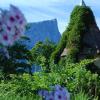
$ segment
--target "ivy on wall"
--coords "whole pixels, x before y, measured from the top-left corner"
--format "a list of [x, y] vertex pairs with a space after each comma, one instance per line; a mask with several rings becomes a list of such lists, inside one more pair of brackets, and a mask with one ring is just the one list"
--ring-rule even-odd
[[83, 37], [85, 33], [89, 31], [89, 27], [94, 24], [96, 24], [94, 16], [92, 11], [89, 7], [81, 6], [76, 6], [72, 12], [70, 18], [70, 22], [68, 26], [64, 32], [60, 41], [56, 49], [52, 54], [51, 59], [53, 61], [56, 63], [58, 63], [60, 59], [60, 56], [64, 49], [65, 48], [69, 49], [68, 50], [67, 55], [67, 61], [73, 62], [77, 61], [77, 55], [79, 52], [82, 46], [82, 37]]

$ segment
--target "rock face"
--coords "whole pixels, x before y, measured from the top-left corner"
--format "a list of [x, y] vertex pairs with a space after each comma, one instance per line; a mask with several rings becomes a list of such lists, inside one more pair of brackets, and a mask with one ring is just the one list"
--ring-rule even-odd
[[31, 48], [39, 41], [40, 41], [44, 42], [45, 40], [49, 40], [55, 43], [59, 43], [58, 42], [60, 39], [61, 35], [58, 29], [58, 27], [57, 20], [56, 19], [50, 20], [34, 23], [29, 23], [28, 27], [29, 25], [29, 28], [25, 33], [26, 36], [30, 38], [30, 41], [25, 43], [27, 44], [29, 49], [33, 49]]

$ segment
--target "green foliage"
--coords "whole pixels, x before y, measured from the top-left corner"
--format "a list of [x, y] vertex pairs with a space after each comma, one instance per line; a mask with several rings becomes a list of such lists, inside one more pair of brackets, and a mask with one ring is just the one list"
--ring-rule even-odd
[[50, 90], [50, 86], [54, 86], [56, 84], [60, 84], [62, 86], [67, 87], [67, 88], [71, 93], [71, 94], [75, 96], [72, 98], [79, 98], [79, 95], [83, 95], [83, 100], [87, 97], [83, 94], [79, 94], [81, 89], [82, 90], [83, 90], [85, 94], [88, 94], [89, 98], [98, 97], [99, 97], [100, 93], [100, 85], [99, 87], [100, 82], [100, 78], [97, 73], [93, 74], [89, 71], [86, 68], [86, 66], [94, 61], [95, 60], [85, 60], [78, 63], [67, 63], [67, 65], [65, 66], [60, 66], [53, 64], [51, 64], [51, 72], [49, 73], [41, 72], [37, 72], [32, 75], [34, 76], [32, 76], [28, 74], [18, 75], [19, 76], [12, 74], [10, 75], [11, 79], [12, 80], [5, 80], [5, 82], [2, 78], [0, 85], [0, 90], [2, 94], [10, 93], [10, 95], [17, 95], [24, 97], [24, 96], [28, 97], [28, 95], [36, 96], [37, 98], [37, 94], [38, 90], [45, 89]]
[[0, 96], [0, 100], [42, 100], [42, 98], [38, 97], [37, 97], [31, 96], [33, 97], [29, 96], [25, 96], [23, 97], [16, 95], [9, 95], [11, 96], [7, 95], [4, 97], [3, 94], [1, 98]]
[[26, 96], [22, 96], [17, 94], [12, 93], [14, 92], [4, 93], [1, 91], [0, 94], [0, 100], [42, 100], [42, 98], [41, 98], [37, 95], [29, 95], [27, 94]]
[[74, 100], [90, 100], [90, 97], [89, 99], [88, 95], [81, 91], [81, 92], [75, 95], [73, 99]]
[[86, 94], [82, 91], [81, 90], [78, 94], [74, 94], [72, 97], [72, 100], [98, 100], [97, 96], [96, 98], [92, 98], [87, 94]]
[[95, 60], [84, 60], [79, 63], [67, 63], [66, 66], [62, 66], [54, 65], [52, 68], [53, 73], [58, 73], [59, 76], [57, 78], [59, 77], [60, 81], [58, 79], [58, 83], [62, 85], [66, 86], [71, 93], [79, 93], [81, 89], [82, 90], [87, 94], [89, 94], [90, 97], [93, 96], [95, 97], [100, 95], [100, 85], [99, 87], [100, 82], [100, 78], [98, 74], [96, 73], [92, 74], [94, 73], [92, 73], [88, 70], [87, 69], [87, 65], [93, 62]]
[[50, 61], [52, 62], [52, 61], [56, 64], [59, 62], [61, 54], [66, 46], [66, 42], [67, 38], [65, 32], [64, 32], [62, 36], [60, 41], [55, 50], [51, 55]]
[[97, 93], [100, 93], [100, 89], [99, 91], [100, 87], [99, 85], [100, 83], [99, 79], [100, 81], [100, 79], [98, 75], [99, 74], [93, 74], [85, 68], [88, 63], [87, 61], [82, 61], [81, 63], [77, 64], [73, 65], [75, 64], [71, 65], [68, 65], [71, 67], [68, 67], [66, 72], [68, 77], [68, 81], [67, 79], [68, 82], [67, 87], [71, 88], [70, 89], [70, 91], [76, 92], [81, 90], [80, 89], [85, 91], [85, 92], [90, 94], [93, 95], [100, 95]]
[[56, 45], [53, 43], [49, 41], [44, 42], [46, 43], [39, 42], [35, 45], [36, 46], [32, 48], [31, 52], [33, 59], [31, 60], [31, 64], [39, 65], [42, 66], [43, 69], [48, 72], [50, 70], [49, 65], [51, 53], [55, 50]]
[[79, 52], [82, 46], [82, 38], [86, 32], [88, 32], [89, 29], [92, 24], [95, 24], [95, 19], [91, 9], [88, 7], [80, 6], [76, 6], [72, 12], [70, 18], [70, 22], [67, 28], [64, 32], [62, 36], [61, 40], [56, 49], [53, 53], [51, 57], [51, 60], [54, 60], [55, 64], [56, 62], [57, 64], [60, 59], [60, 56], [64, 49], [65, 48], [67, 48], [69, 51], [67, 55], [67, 57], [68, 55], [67, 60], [71, 62], [76, 62], [77, 60], [77, 55]]
[[[9, 98], [11, 94], [11, 96], [13, 95], [15, 96], [16, 95], [24, 97], [27, 97], [32, 96], [37, 97], [37, 95], [38, 91], [42, 89], [46, 89], [49, 90], [50, 86], [54, 85], [52, 84], [57, 84], [58, 82], [57, 80], [58, 74], [54, 73], [56, 74], [52, 74], [50, 73], [51, 74], [43, 73], [36, 73], [32, 76], [31, 76], [28, 74], [24, 74], [20, 76], [12, 75], [10, 75], [11, 79], [10, 81], [5, 80], [7, 81], [2, 80], [0, 84], [0, 92], [1, 90], [0, 95], [3, 99], [4, 98], [3, 95], [4, 93], [7, 97], [5, 97], [6, 99], [9, 95]], [[19, 96], [18, 98], [20, 98]], [[29, 100], [31, 100], [30, 98]], [[53, 78], [52, 76], [53, 75]]]
[[23, 69], [23, 73], [25, 68], [29, 68], [30, 70], [31, 67], [29, 63], [28, 65], [28, 62], [31, 58], [31, 54], [29, 50], [28, 50], [26, 46], [19, 41], [20, 42], [16, 42], [13, 46], [8, 48], [8, 50], [10, 58], [8, 59], [5, 57], [3, 57], [5, 56], [0, 53], [0, 68], [6, 75], [9, 74], [13, 73], [17, 73], [17, 69], [16, 71], [17, 68], [22, 68]]
[[[43, 99], [38, 96], [38, 91], [43, 89], [50, 90], [50, 87], [55, 85], [58, 84], [67, 88], [71, 94], [72, 98], [72, 100], [99, 100], [100, 98], [100, 77], [97, 73], [93, 73], [87, 69], [87, 65], [89, 67], [88, 65], [94, 62], [94, 60], [86, 60], [80, 61], [78, 64], [78, 54], [80, 50], [82, 47], [82, 40], [84, 35], [89, 29], [91, 25], [95, 24], [95, 21], [94, 16], [90, 8], [81, 6], [76, 6], [72, 12], [71, 16], [70, 17], [70, 22], [67, 28], [63, 34], [61, 40], [55, 51], [55, 49], [56, 45], [49, 41], [44, 42], [46, 43], [39, 42], [32, 48], [31, 52], [29, 51], [25, 45], [20, 42], [18, 42], [14, 45], [13, 46], [8, 48], [10, 57], [10, 59], [5, 59], [3, 55], [1, 53], [0, 56], [0, 100], [41, 100]], [[18, 74], [16, 70], [19, 67], [24, 69], [29, 68], [31, 71], [31, 65], [34, 65], [33, 64], [37, 65], [42, 66], [43, 70], [44, 71], [33, 73], [33, 75], [28, 74]], [[60, 60], [61, 53], [63, 52], [64, 48], [67, 48], [67, 54], [66, 58], [64, 58]], [[30, 26], [31, 25], [27, 25], [27, 30]], [[23, 37], [23, 39], [27, 39], [29, 38]], [[7, 75], [10, 77], [5, 80], [5, 79], [8, 76]], [[54, 63], [59, 63], [60, 64], [56, 64]], [[93, 98], [97, 97], [97, 99]], [[67, 57], [67, 61], [66, 60]], [[5, 76], [6, 73], [6, 77]]]

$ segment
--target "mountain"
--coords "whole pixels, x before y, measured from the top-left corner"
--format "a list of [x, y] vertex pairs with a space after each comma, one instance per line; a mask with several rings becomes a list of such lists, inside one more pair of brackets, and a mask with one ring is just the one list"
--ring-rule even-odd
[[100, 52], [100, 31], [96, 23], [94, 14], [93, 13], [90, 7], [81, 5], [82, 6], [75, 6], [75, 7], [72, 12], [70, 17], [70, 21], [68, 26], [62, 35], [61, 39], [56, 49], [53, 53], [51, 57], [52, 61], [53, 59], [55, 63], [58, 63], [61, 58], [63, 58], [60, 56], [64, 55], [68, 57], [65, 59], [71, 62], [76, 62], [80, 60], [81, 59], [89, 58], [93, 57], [92, 58], [97, 56]]
[[31, 23], [28, 24], [27, 29], [25, 33], [25, 34], [29, 39], [30, 37], [30, 41], [26, 42], [26, 44], [27, 44], [29, 49], [33, 49], [31, 48], [39, 41], [45, 42], [43, 41], [48, 40], [49, 40], [55, 43], [58, 43], [60, 39], [61, 35], [58, 29], [58, 27], [57, 20], [55, 19], [52, 20], [42, 21], [41, 22]]

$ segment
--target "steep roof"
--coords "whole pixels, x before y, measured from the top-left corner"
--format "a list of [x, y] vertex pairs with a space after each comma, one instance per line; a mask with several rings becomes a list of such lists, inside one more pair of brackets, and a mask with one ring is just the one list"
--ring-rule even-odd
[[86, 5], [84, 1], [85, 0], [81, 0], [80, 6], [86, 6]]

